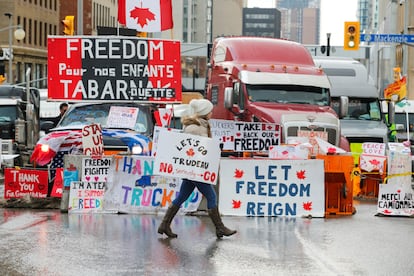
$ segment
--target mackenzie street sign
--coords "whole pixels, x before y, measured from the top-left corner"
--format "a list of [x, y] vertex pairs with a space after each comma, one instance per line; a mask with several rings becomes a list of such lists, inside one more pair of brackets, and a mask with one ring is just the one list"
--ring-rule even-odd
[[360, 37], [360, 41], [363, 42], [374, 42], [393, 43], [414, 43], [414, 35], [394, 34], [361, 34]]

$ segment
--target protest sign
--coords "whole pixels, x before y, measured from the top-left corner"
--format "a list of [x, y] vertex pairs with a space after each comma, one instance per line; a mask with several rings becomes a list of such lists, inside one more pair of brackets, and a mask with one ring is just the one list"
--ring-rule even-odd
[[211, 184], [216, 184], [218, 177], [218, 170], [221, 151], [220, 152], [219, 143], [211, 138], [164, 130], [159, 133], [157, 148], [157, 152], [154, 163], [154, 174], [172, 177], [173, 176], [182, 178], [186, 178]]
[[220, 183], [224, 183], [219, 188], [219, 208], [223, 215], [246, 216], [278, 216], [299, 217], [303, 216], [324, 217], [325, 213], [324, 165], [323, 160], [267, 160], [263, 159], [259, 162], [255, 159], [245, 159], [241, 160], [229, 159], [222, 159], [220, 169]]

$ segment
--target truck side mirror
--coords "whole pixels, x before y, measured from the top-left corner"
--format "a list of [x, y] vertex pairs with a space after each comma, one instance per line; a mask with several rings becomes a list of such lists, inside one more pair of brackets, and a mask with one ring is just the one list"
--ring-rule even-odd
[[393, 101], [389, 101], [388, 104], [388, 124], [394, 124], [395, 122], [395, 102]]
[[343, 118], [347, 116], [348, 114], [349, 98], [346, 96], [340, 96], [340, 101], [339, 114], [339, 118]]
[[224, 91], [224, 107], [227, 109], [231, 109], [233, 108], [234, 100], [233, 95], [234, 95], [232, 87], [226, 87]]

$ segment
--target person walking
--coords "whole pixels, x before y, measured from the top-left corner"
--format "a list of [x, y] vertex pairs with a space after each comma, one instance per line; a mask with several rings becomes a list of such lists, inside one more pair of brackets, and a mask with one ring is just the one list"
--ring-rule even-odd
[[[180, 208], [181, 204], [187, 200], [196, 187], [205, 197], [207, 201], [208, 214], [215, 226], [217, 238], [221, 238], [224, 236], [230, 236], [236, 233], [238, 231], [227, 228], [222, 221], [218, 208], [217, 201], [217, 196], [215, 191], [213, 185], [189, 179], [183, 179], [178, 196], [173, 200], [166, 213], [158, 229], [158, 234], [165, 234], [170, 238], [177, 238], [177, 234], [173, 233], [170, 226], [173, 219]], [[190, 110], [190, 115], [182, 118], [183, 130], [184, 133], [208, 137], [211, 137], [210, 125], [209, 120], [211, 117], [213, 106], [211, 102], [205, 99], [194, 99], [189, 102]]]

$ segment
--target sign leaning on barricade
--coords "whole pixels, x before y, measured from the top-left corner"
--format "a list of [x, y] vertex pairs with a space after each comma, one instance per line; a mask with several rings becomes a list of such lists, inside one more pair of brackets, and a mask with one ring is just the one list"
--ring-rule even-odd
[[380, 184], [379, 189], [377, 212], [378, 215], [396, 216], [407, 216], [411, 217], [414, 216], [414, 204], [413, 193], [414, 193], [411, 182], [411, 176], [412, 168], [410, 149], [409, 147], [405, 147], [402, 143], [389, 143], [388, 162], [388, 174], [386, 184]]

